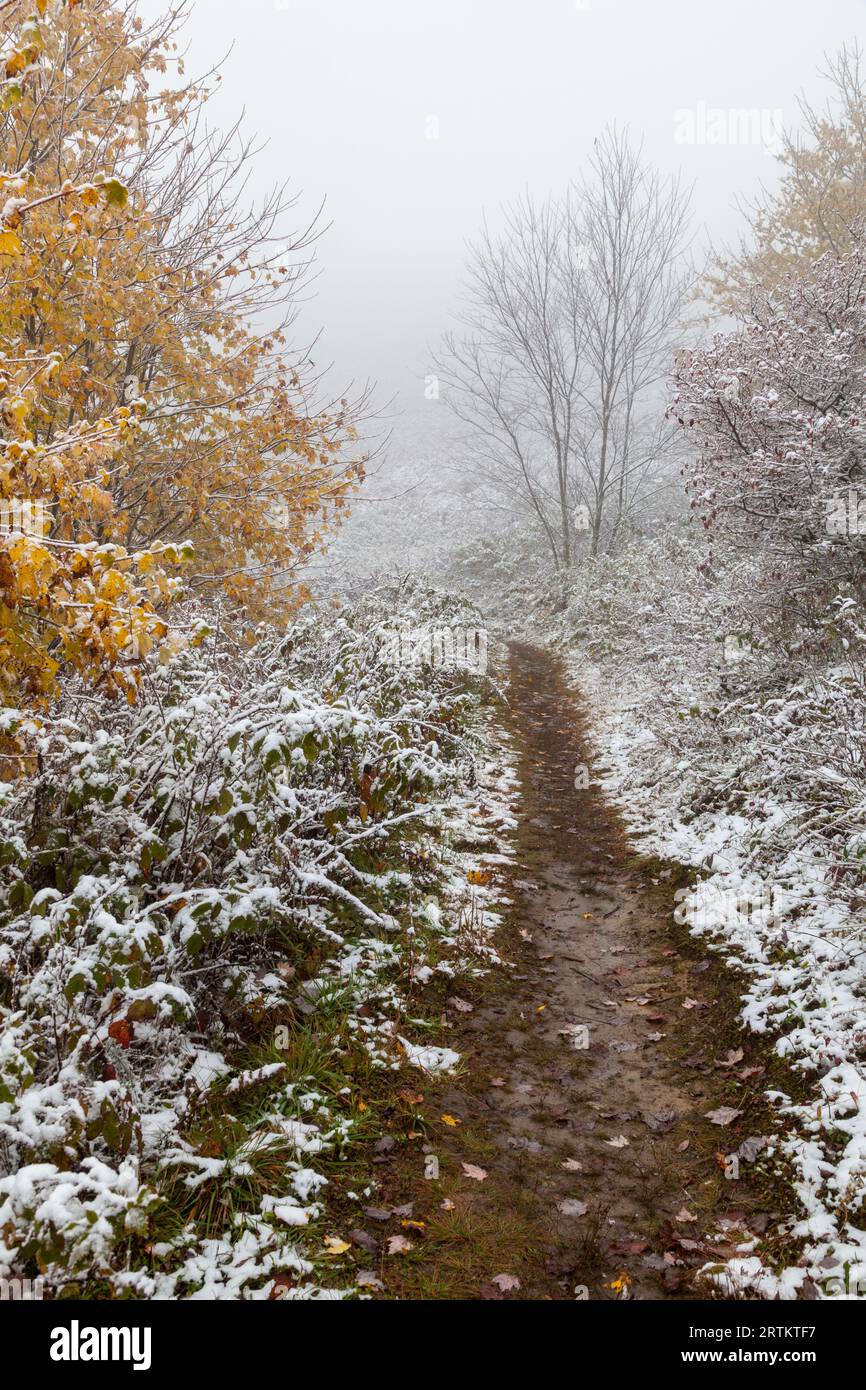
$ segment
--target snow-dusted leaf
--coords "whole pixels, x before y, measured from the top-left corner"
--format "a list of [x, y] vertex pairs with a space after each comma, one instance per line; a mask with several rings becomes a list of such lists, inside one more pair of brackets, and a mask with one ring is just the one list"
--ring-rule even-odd
[[566, 1198], [557, 1203], [557, 1209], [563, 1215], [568, 1216], [579, 1217], [585, 1215], [588, 1209], [588, 1204], [578, 1199], [570, 1198]]
[[489, 1175], [487, 1171], [480, 1167], [471, 1163], [466, 1162], [462, 1162], [461, 1167], [465, 1176], [477, 1181], [485, 1181]]
[[412, 1244], [404, 1237], [400, 1235], [392, 1235], [388, 1240], [386, 1249], [389, 1256], [406, 1254], [413, 1249]]
[[474, 1011], [474, 1005], [459, 997], [455, 996], [450, 996], [447, 1001], [448, 1007], [455, 1011], [466, 1014], [470, 1013]]
[[741, 1115], [742, 1111], [738, 1109], [726, 1106], [722, 1106], [712, 1111], [706, 1113], [706, 1117], [714, 1124], [720, 1126], [728, 1126]]

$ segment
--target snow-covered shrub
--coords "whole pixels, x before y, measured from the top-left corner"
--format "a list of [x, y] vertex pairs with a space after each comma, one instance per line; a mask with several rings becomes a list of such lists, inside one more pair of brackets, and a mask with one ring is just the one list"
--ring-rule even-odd
[[862, 591], [866, 545], [866, 509], [863, 505], [866, 381], [863, 341], [866, 324], [866, 246], [859, 236], [852, 251], [842, 258], [826, 255], [770, 292], [757, 286], [743, 309], [745, 324], [739, 332], [716, 335], [704, 350], [682, 355], [676, 374], [676, 392], [671, 410], [695, 451], [685, 470], [692, 510], [723, 553], [735, 545], [762, 555], [762, 582], [752, 598], [756, 606], [779, 630], [793, 617], [812, 621], [835, 584], [843, 580]]
[[[243, 1186], [277, 1158], [294, 1185], [265, 1211], [252, 1189], [240, 1204], [246, 1238], [264, 1224], [302, 1226], [314, 1212], [319, 1179], [303, 1156], [341, 1147], [354, 1123], [307, 1080], [305, 1019], [351, 1001], [367, 1005], [344, 1046], [364, 1049], [370, 1064], [390, 1064], [398, 1054], [407, 905], [433, 877], [430, 866], [408, 875], [404, 858], [457, 784], [473, 745], [479, 683], [454, 670], [389, 664], [382, 654], [394, 620], [453, 622], [460, 614], [429, 594], [402, 592], [354, 614], [306, 616], [283, 636], [265, 633], [248, 649], [212, 635], [148, 666], [137, 704], [111, 703], [79, 688], [48, 717], [4, 711], [0, 733], [17, 740], [30, 774], [0, 786], [0, 1275], [36, 1268], [57, 1281], [103, 1278], [116, 1290], [140, 1266], [171, 1182], [189, 1192], [217, 1178]], [[196, 1241], [182, 1230], [178, 1241], [157, 1242], [169, 1293], [202, 1282], [195, 1258], [178, 1274], [174, 1257]], [[240, 1135], [231, 1112], [256, 1098]], [[226, 1130], [217, 1142], [205, 1121], [216, 1110]], [[238, 1067], [235, 1056], [258, 1048], [253, 1066]], [[153, 1293], [150, 1274], [132, 1287]]]

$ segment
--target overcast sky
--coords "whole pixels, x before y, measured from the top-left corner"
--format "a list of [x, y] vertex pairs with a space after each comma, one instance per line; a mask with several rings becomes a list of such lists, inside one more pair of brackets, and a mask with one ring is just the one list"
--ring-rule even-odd
[[[701, 144], [700, 107], [781, 112], [786, 125], [796, 124], [799, 90], [821, 99], [822, 85], [816, 74], [824, 53], [865, 34], [866, 0], [568, 0], [228, 0], [198, 0], [188, 31], [190, 71], [202, 68], [228, 49], [222, 90], [211, 105], [211, 121], [227, 123], [245, 109], [247, 128], [269, 142], [256, 164], [254, 183], [261, 189], [289, 175], [303, 193], [302, 209], [310, 213], [324, 197], [332, 226], [318, 247], [321, 272], [310, 320], [326, 328], [319, 359], [334, 359], [345, 376], [374, 377], [410, 411], [422, 400], [426, 347], [437, 340], [457, 302], [465, 245], [482, 217], [526, 188], [540, 194], [561, 189], [581, 170], [595, 135], [610, 121], [631, 126], [652, 162], [695, 183], [696, 221], [720, 241], [736, 232], [735, 199], [773, 177], [773, 160], [758, 143]], [[678, 143], [675, 112], [693, 112], [695, 144]], [[145, 14], [161, 10], [160, 0], [142, 0]]]

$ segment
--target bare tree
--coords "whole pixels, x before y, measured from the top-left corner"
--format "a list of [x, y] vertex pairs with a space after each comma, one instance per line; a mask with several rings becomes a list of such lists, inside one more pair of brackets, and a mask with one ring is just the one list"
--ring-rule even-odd
[[684, 264], [690, 201], [676, 180], [666, 180], [645, 166], [625, 135], [610, 130], [596, 143], [587, 176], [560, 198], [536, 203], [527, 195], [506, 211], [504, 230], [495, 238], [485, 224], [480, 240], [471, 247], [462, 334], [449, 334], [435, 363], [449, 406], [476, 434], [475, 464], [501, 497], [532, 516], [545, 537], [557, 568], [572, 564], [580, 531], [588, 531], [592, 553], [614, 542], [667, 455], [672, 437], [658, 389], [669, 366], [686, 284]]
[[574, 236], [583, 247], [582, 310], [584, 352], [581, 377], [580, 429], [576, 433], [577, 483], [590, 511], [592, 554], [597, 553], [605, 536], [611, 542], [654, 484], [673, 447], [660, 396], [681, 328], [681, 315], [688, 275], [684, 262], [688, 231], [690, 198], [677, 179], [666, 179], [642, 163], [640, 150], [631, 148], [626, 134], [608, 131], [595, 145], [588, 175], [580, 183], [579, 196], [570, 201], [578, 222]]

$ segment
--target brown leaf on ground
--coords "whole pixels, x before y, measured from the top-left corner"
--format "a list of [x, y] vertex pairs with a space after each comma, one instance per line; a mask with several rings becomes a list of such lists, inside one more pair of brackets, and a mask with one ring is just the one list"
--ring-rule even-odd
[[379, 1247], [379, 1242], [368, 1233], [360, 1229], [356, 1229], [349, 1232], [349, 1240], [358, 1247], [365, 1250], [369, 1253], [376, 1253]]
[[725, 1069], [730, 1068], [744, 1059], [744, 1052], [742, 1048], [729, 1051], [725, 1059], [714, 1059], [714, 1062], [717, 1067]]

